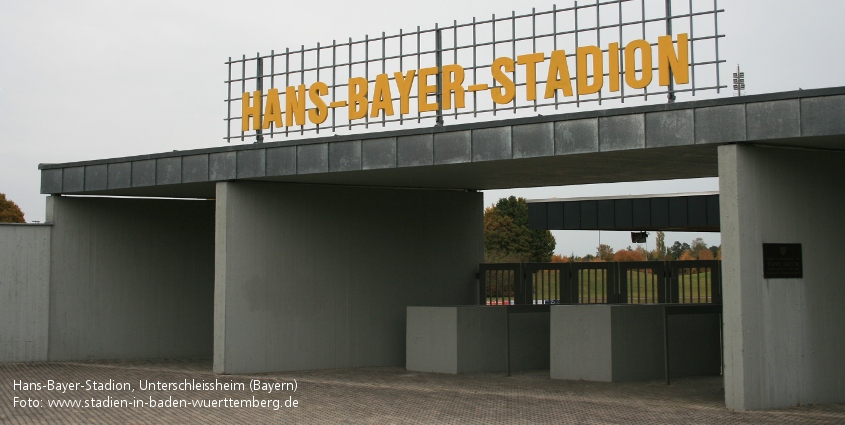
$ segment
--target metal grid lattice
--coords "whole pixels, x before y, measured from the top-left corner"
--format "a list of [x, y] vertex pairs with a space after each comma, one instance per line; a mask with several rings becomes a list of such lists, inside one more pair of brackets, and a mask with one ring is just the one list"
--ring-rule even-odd
[[[725, 62], [719, 55], [719, 13], [718, 0], [596, 0], [587, 4], [576, 2], [569, 7], [519, 14], [513, 13], [504, 17], [493, 15], [488, 19], [423, 29], [389, 35], [384, 32], [379, 36], [328, 44], [257, 55], [228, 60], [226, 140], [254, 138], [257, 143], [278, 136], [350, 133], [360, 128], [441, 125], [447, 117], [456, 122], [479, 121], [506, 111], [526, 115], [546, 109], [558, 110], [591, 102], [601, 105], [605, 101], [647, 101], [650, 96], [666, 95], [671, 103], [679, 95], [692, 95], [705, 90], [721, 91], [720, 65]], [[591, 45], [600, 47], [603, 58], [609, 59], [609, 43], [619, 43], [619, 80], [625, 82], [626, 72], [642, 73], [642, 63], [630, 71], [623, 66], [624, 45], [634, 39], [654, 40], [658, 35], [688, 34], [690, 82], [680, 86], [634, 89], [621, 82], [619, 91], [611, 92], [606, 85], [596, 94], [564, 96], [556, 89], [553, 98], [526, 100], [528, 87], [525, 73], [519, 65], [508, 75], [517, 89], [513, 100], [504, 106], [493, 102], [488, 92], [500, 87], [492, 77], [493, 60], [501, 55], [515, 59], [522, 54], [542, 52], [544, 60], [536, 66], [536, 85], [538, 93], [547, 81], [541, 77], [547, 72], [551, 51], [564, 50], [571, 70], [579, 47]], [[325, 81], [328, 91], [324, 100], [330, 106], [323, 124], [287, 125], [243, 132], [242, 127], [242, 94], [260, 91], [262, 103], [267, 83], [284, 95], [286, 89]], [[419, 111], [419, 78], [414, 78], [408, 97], [409, 113], [389, 116], [383, 111], [376, 116], [371, 116], [372, 99], [368, 99], [367, 112], [361, 120], [349, 120], [345, 105], [351, 77], [363, 77], [371, 88], [379, 74], [387, 74], [390, 86], [396, 87], [396, 73], [406, 73], [435, 66], [436, 90], [429, 95], [439, 105], [436, 111]], [[445, 64], [460, 64], [464, 71], [465, 109], [442, 110], [442, 71]], [[391, 89], [390, 105], [400, 104], [401, 98]], [[577, 84], [577, 72], [570, 77], [570, 84]], [[610, 78], [609, 69], [603, 69], [603, 78]], [[486, 84], [489, 90], [471, 89]], [[288, 115], [282, 102], [282, 115]], [[652, 48], [658, 43], [649, 41]]]

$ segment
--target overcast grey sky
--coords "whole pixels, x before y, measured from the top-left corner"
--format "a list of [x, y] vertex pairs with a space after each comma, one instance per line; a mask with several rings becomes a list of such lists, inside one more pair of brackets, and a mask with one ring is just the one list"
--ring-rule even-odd
[[[37, 164], [115, 157], [225, 145], [224, 136], [226, 58], [345, 39], [380, 33], [468, 21], [475, 17], [529, 12], [532, 6], [540, 10], [573, 5], [571, 1], [432, 0], [407, 2], [393, 0], [284, 2], [280, 1], [191, 1], [165, 0], [123, 1], [90, 0], [60, 1], [0, 1], [0, 190], [22, 207], [29, 221], [44, 219], [44, 196], [39, 194], [40, 175]], [[841, 45], [845, 2], [837, 0], [777, 1], [719, 0], [719, 6], [727, 11], [720, 16], [721, 55], [728, 61], [721, 78], [727, 79], [738, 62], [746, 73], [749, 94], [845, 85], [845, 58]], [[486, 205], [507, 194], [536, 198], [718, 190], [715, 178], [695, 181], [551, 188], [486, 193]], [[557, 232], [558, 252], [582, 254], [593, 251], [598, 242], [597, 232]], [[620, 248], [629, 245], [628, 233], [602, 232], [602, 242]], [[666, 239], [688, 241], [697, 235], [671, 234]], [[705, 236], [707, 243], [719, 244], [718, 234]], [[607, 102], [606, 107], [621, 107]]]

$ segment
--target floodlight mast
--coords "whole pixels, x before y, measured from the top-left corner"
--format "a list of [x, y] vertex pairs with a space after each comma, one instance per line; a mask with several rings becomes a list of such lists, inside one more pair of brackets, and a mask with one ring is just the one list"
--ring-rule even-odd
[[736, 92], [736, 96], [742, 96], [742, 92], [745, 90], [745, 85], [744, 72], [741, 71], [739, 65], [737, 65], [737, 71], [733, 75], [733, 88]]

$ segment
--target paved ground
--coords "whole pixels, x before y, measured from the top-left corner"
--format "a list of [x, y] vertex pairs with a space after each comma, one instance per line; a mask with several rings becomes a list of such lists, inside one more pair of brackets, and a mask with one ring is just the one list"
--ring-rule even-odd
[[[805, 406], [770, 412], [732, 412], [724, 408], [721, 378], [678, 379], [670, 387], [660, 382], [611, 384], [550, 380], [547, 371], [524, 373], [509, 377], [498, 374], [447, 375], [409, 372], [401, 368], [366, 368], [253, 375], [215, 376], [208, 360], [176, 360], [172, 361], [149, 361], [0, 364], [0, 423], [295, 423], [577, 423], [581, 424], [604, 423], [740, 423], [845, 423], [845, 404]], [[234, 386], [243, 383], [244, 389], [203, 389], [202, 385], [228, 384]], [[218, 407], [190, 407], [197, 399], [207, 404], [216, 399]], [[57, 383], [78, 383], [78, 388], [59, 390], [55, 388]], [[177, 385], [174, 389], [148, 387], [157, 382]], [[77, 402], [80, 407], [52, 407], [48, 404]], [[285, 407], [285, 400], [296, 400], [299, 407]], [[185, 407], [166, 407], [167, 402], [186, 403]], [[253, 391], [250, 385], [256, 381], [264, 390]], [[34, 404], [36, 399], [41, 407], [21, 407], [21, 403]], [[115, 402], [126, 406], [101, 407]], [[268, 386], [276, 386], [277, 391], [267, 393]], [[120, 389], [118, 383], [127, 383], [128, 387]], [[185, 388], [187, 383], [201, 388]]]

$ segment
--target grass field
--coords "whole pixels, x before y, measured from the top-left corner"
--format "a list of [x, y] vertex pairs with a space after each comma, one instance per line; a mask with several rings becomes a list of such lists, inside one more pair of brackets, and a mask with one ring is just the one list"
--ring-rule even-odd
[[[678, 303], [710, 303], [711, 271], [702, 272], [692, 269], [693, 273], [677, 275]], [[591, 269], [578, 271], [577, 303], [605, 303], [609, 292], [607, 286], [608, 272], [604, 270]], [[657, 285], [660, 280], [649, 271], [641, 270], [627, 270], [627, 303], [658, 303]], [[544, 300], [558, 300], [563, 299], [557, 284], [559, 278], [557, 270], [546, 270], [533, 275], [533, 299], [537, 301]], [[487, 292], [500, 297], [488, 296], [488, 305], [496, 301], [513, 300], [511, 291], [501, 291]], [[512, 285], [513, 279], [512, 275], [500, 278], [494, 285], [500, 288]]]

